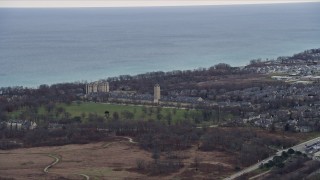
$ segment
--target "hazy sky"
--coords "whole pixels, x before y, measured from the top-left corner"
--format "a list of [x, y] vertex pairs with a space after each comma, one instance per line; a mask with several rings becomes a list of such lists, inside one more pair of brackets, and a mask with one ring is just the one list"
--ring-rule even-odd
[[286, 3], [309, 2], [320, 2], [320, 0], [0, 0], [0, 7], [131, 7], [154, 6], [182, 6], [205, 5], [218, 5], [239, 4], [255, 4], [278, 3]]

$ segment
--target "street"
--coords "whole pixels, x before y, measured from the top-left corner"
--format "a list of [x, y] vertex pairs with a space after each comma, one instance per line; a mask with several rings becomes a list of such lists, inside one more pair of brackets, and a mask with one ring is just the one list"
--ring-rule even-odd
[[[225, 180], [231, 180], [236, 178], [244, 174], [248, 173], [257, 169], [258, 169], [260, 164], [262, 163], [266, 163], [270, 160], [272, 160], [274, 156], [279, 155], [277, 156], [281, 155], [282, 151], [286, 151], [290, 148], [286, 149], [284, 149], [279, 151], [274, 155], [255, 164], [234, 174], [224, 179]], [[320, 141], [320, 137], [318, 137], [313, 139], [312, 139], [297, 145], [291, 147], [293, 150], [298, 151], [302, 151], [300, 152], [305, 153], [305, 146], [308, 145], [313, 144], [319, 141]]]

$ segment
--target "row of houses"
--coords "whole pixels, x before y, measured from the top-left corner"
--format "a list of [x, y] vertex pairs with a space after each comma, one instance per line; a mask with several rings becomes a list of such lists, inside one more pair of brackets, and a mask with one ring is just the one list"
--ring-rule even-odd
[[21, 130], [32, 130], [36, 128], [37, 128], [37, 123], [33, 121], [23, 120], [10, 120], [6, 122], [5, 121], [5, 126], [7, 129], [20, 131]]

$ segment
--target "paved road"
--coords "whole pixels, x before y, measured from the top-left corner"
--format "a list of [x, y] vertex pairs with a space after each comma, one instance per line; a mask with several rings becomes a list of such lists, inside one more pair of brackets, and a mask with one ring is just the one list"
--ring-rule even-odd
[[[136, 104], [122, 103], [118, 103], [102, 102], [95, 102], [98, 103], [103, 104], [116, 105], [131, 106], [149, 107], [158, 108], [156, 107], [171, 109], [193, 109], [191, 108], [180, 107], [172, 106], [164, 106], [154, 105], [140, 104]], [[91, 100], [90, 102], [92, 102]]]
[[[277, 155], [281, 155], [282, 151], [286, 151], [290, 148], [286, 149], [284, 149], [279, 151], [274, 155], [264, 160], [249, 167], [234, 174], [224, 179], [225, 180], [231, 180], [236, 178], [244, 174], [248, 173], [257, 169], [258, 169], [260, 164], [268, 162], [268, 161], [273, 159], [273, 157]], [[315, 138], [297, 145], [292, 147], [291, 148], [296, 151], [306, 152], [305, 151], [305, 147], [306, 145], [310, 145], [315, 143], [319, 141], [320, 141], [320, 137], [316, 137], [318, 138]]]

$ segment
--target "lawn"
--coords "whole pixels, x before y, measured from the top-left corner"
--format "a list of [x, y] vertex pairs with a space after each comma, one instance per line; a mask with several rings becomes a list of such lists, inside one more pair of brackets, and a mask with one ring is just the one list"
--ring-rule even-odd
[[196, 110], [191, 110], [172, 108], [148, 107], [136, 105], [131, 105], [111, 104], [104, 103], [84, 102], [80, 103], [73, 103], [70, 105], [63, 104], [57, 105], [64, 108], [66, 112], [70, 113], [72, 117], [81, 116], [84, 112], [87, 116], [90, 112], [104, 117], [106, 111], [108, 111], [111, 117], [113, 113], [117, 112], [122, 118], [122, 112], [127, 111], [133, 113], [134, 117], [132, 118], [136, 120], [143, 119], [160, 119], [169, 119], [166, 117], [171, 116], [172, 122], [178, 122], [184, 120], [187, 115], [194, 114], [200, 114], [200, 112]]
[[[203, 119], [204, 117], [202, 110], [188, 109], [180, 109], [172, 107], [160, 107], [150, 106], [136, 105], [114, 104], [105, 103], [83, 102], [76, 102], [69, 104], [62, 104], [62, 103], [53, 105], [52, 109], [49, 113], [45, 106], [39, 107], [36, 113], [39, 119], [58, 120], [64, 117], [64, 113], [60, 113], [60, 115], [57, 115], [58, 108], [61, 107], [71, 116], [68, 117], [81, 117], [82, 121], [86, 121], [89, 114], [96, 114], [100, 116], [105, 116], [105, 111], [109, 112], [109, 117], [112, 118], [114, 113], [118, 113], [120, 119], [139, 120], [160, 120], [165, 122], [169, 124], [169, 120], [173, 124], [187, 120], [191, 122], [195, 122], [199, 125], [212, 125], [212, 123], [216, 122], [218, 117], [216, 112], [213, 110], [211, 110], [211, 115], [207, 115], [205, 120]], [[34, 115], [31, 111], [25, 108], [23, 108], [16, 111], [10, 113], [9, 116], [12, 119], [32, 119]], [[228, 118], [231, 115], [221, 113], [221, 117]]]

